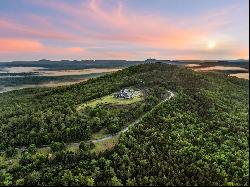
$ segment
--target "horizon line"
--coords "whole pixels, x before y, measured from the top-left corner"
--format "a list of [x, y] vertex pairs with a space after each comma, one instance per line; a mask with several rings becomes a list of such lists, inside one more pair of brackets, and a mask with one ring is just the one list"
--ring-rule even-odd
[[83, 59], [75, 60], [77, 59], [71, 60], [67, 59], [55, 60], [48, 59], [32, 60], [20, 60], [4, 61], [0, 61], [0, 63], [17, 62], [28, 62], [49, 61], [53, 62], [66, 61], [71, 61], [69, 62], [78, 61], [102, 61], [100, 60], [107, 61], [126, 61], [130, 62], [137, 61], [147, 61], [151, 60], [158, 61], [249, 61], [249, 59], [212, 59], [214, 60], [208, 59], [201, 60], [199, 59], [195, 59], [191, 60], [185, 59], [161, 59], [147, 58], [149, 59], [141, 60], [136, 60], [118, 59]]

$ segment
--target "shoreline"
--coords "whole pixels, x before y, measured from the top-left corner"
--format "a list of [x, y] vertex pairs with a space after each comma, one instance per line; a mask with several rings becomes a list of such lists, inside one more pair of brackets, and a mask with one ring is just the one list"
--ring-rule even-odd
[[[121, 68], [90, 68], [90, 69], [70, 70], [47, 71], [41, 70], [43, 71], [36, 72], [39, 73], [38, 76], [43, 77], [50, 76], [52, 77], [69, 76], [86, 75], [106, 73], [112, 73], [123, 69]], [[4, 86], [0, 87], [0, 94], [3, 93], [5, 93], [11, 91], [18, 90], [26, 88], [45, 87], [52, 87], [65, 86], [79, 83], [84, 82], [90, 79], [91, 78], [81, 78], [75, 80], [55, 81], [48, 81], [47, 83], [35, 84], [18, 85], [14, 86]], [[94, 77], [90, 77], [95, 79], [95, 75]], [[19, 67], [18, 71], [20, 69]]]

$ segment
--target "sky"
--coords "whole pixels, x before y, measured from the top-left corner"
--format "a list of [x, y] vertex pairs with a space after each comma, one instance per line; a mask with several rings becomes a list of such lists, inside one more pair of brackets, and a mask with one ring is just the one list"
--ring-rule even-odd
[[45, 59], [54, 60], [111, 59], [142, 60], [150, 58], [176, 60], [210, 60], [233, 59], [249, 59], [249, 0], [136, 0], [18, 0], [0, 0], [0, 61], [25, 60], [36, 60]]

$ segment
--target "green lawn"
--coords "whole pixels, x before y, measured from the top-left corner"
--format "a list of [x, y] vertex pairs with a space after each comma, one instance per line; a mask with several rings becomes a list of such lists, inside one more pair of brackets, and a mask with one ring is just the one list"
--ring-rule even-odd
[[140, 94], [130, 99], [123, 99], [115, 98], [114, 99], [113, 94], [102, 97], [98, 99], [92, 100], [83, 104], [81, 104], [78, 108], [78, 110], [80, 110], [88, 106], [91, 107], [95, 107], [99, 104], [105, 104], [122, 105], [127, 105], [135, 103], [140, 101], [143, 100], [143, 94], [140, 90]]
[[96, 153], [99, 153], [105, 151], [105, 150], [113, 148], [118, 142], [118, 137], [116, 136], [110, 139], [105, 140], [101, 142], [95, 143], [95, 146], [93, 150], [92, 151]]

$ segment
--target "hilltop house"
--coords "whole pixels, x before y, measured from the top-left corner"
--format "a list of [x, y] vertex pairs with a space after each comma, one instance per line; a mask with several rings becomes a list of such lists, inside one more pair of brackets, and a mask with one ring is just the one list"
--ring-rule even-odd
[[128, 89], [122, 89], [121, 91], [115, 94], [114, 95], [115, 98], [126, 99], [131, 99], [132, 97], [132, 95]]

